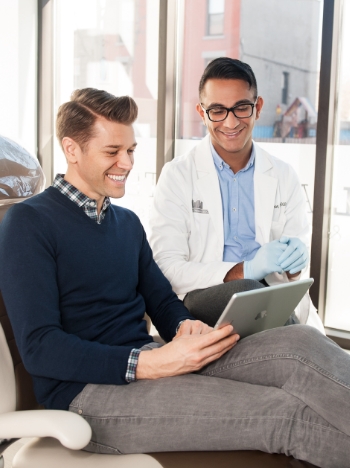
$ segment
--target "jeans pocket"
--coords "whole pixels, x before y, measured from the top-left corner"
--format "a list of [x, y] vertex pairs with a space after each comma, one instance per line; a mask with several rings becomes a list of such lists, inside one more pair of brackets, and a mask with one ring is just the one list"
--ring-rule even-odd
[[[78, 413], [81, 414], [83, 407], [85, 396], [87, 392], [87, 386], [88, 388], [90, 384], [86, 385], [85, 386], [81, 392], [73, 399], [69, 405], [69, 410], [70, 408], [74, 408], [78, 409]], [[73, 412], [77, 412], [75, 411], [73, 410]]]

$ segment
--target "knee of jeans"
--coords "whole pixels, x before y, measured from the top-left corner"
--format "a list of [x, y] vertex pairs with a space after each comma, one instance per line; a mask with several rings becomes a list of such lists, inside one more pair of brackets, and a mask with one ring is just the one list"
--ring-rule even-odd
[[290, 338], [297, 342], [301, 343], [305, 343], [307, 347], [313, 346], [312, 343], [317, 342], [323, 341], [325, 337], [320, 331], [313, 327], [308, 325], [300, 324], [296, 324], [291, 327], [285, 327], [288, 328], [288, 333], [291, 334]]

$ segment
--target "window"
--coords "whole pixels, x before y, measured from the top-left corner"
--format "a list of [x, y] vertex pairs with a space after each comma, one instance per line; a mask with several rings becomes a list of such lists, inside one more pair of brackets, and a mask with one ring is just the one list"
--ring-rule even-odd
[[207, 19], [207, 36], [221, 35], [225, 34], [224, 33], [224, 20], [225, 0], [208, 0], [207, 5], [208, 10]]
[[[181, 72], [178, 103], [179, 113], [177, 132], [177, 139], [197, 139], [203, 136], [203, 127], [195, 109], [198, 98], [197, 93], [199, 80], [205, 65], [210, 59], [223, 55], [239, 59], [251, 65], [257, 77], [259, 92], [265, 102], [262, 114], [254, 129], [254, 140], [267, 143], [289, 143], [315, 145], [316, 137], [319, 68], [320, 34], [323, 2], [319, 1], [302, 0], [296, 3], [292, 0], [281, 2], [272, 2], [268, 0], [233, 0], [229, 2], [207, 2], [207, 8], [225, 8], [225, 22], [222, 38], [201, 37], [200, 32], [206, 20], [206, 5], [199, 0], [184, 0], [183, 48], [180, 52], [182, 63], [179, 68]], [[301, 24], [299, 20], [301, 16], [306, 19]], [[293, 82], [289, 79], [293, 72]], [[281, 76], [282, 78], [282, 97], [281, 94]]]
[[[183, 48], [179, 54], [183, 62], [180, 67], [181, 75], [177, 79], [179, 84], [175, 155], [181, 154], [194, 145], [205, 135], [206, 130], [195, 108], [198, 101], [198, 85], [205, 64], [209, 59], [224, 55], [241, 60], [250, 64], [256, 75], [259, 93], [264, 99], [264, 107], [260, 118], [255, 125], [253, 136], [266, 150], [290, 163], [296, 170], [302, 183], [311, 217], [313, 198], [318, 91], [320, 35], [323, 2], [306, 0], [277, 2], [266, 0], [253, 0], [222, 2], [208, 2], [208, 10], [225, 7], [225, 23], [222, 37], [218, 39], [203, 38], [200, 34], [201, 25], [205, 24], [206, 12], [204, 2], [193, 0], [184, 0], [184, 26]], [[282, 77], [283, 95], [281, 101], [281, 77]], [[293, 72], [293, 83], [289, 78]], [[304, 18], [303, 23], [299, 21], [300, 17]]]
[[[198, 99], [198, 84], [204, 69], [204, 61], [223, 55], [239, 59], [250, 64], [256, 75], [259, 93], [264, 99], [264, 106], [260, 119], [256, 122], [253, 137], [264, 149], [292, 165], [298, 174], [304, 191], [310, 219], [312, 223], [317, 112], [318, 93], [320, 34], [323, 3], [319, 1], [300, 0], [297, 4], [294, 0], [287, 0], [283, 2], [272, 2], [268, 0], [234, 0], [225, 3], [225, 25], [222, 38], [218, 39], [202, 38], [199, 31], [206, 18], [205, 3], [197, 0], [184, 0], [184, 8], [183, 49], [179, 52], [182, 62], [179, 68], [182, 75], [177, 78], [180, 84], [177, 100], [178, 115], [176, 133], [175, 156], [182, 154], [197, 144], [206, 133], [206, 128], [195, 110]], [[208, 2], [209, 13], [214, 4], [223, 11], [224, 2]], [[281, 75], [283, 80], [285, 103], [281, 102]], [[288, 79], [293, 72], [293, 83]]]
[[[135, 154], [135, 163], [126, 186], [126, 195], [121, 199], [113, 200], [113, 202], [127, 207], [137, 213], [147, 231], [149, 210], [155, 183], [158, 76], [158, 48], [159, 0], [124, 0], [118, 1], [94, 0], [56, 0], [55, 45], [56, 69], [55, 106], [56, 113], [59, 106], [68, 100], [73, 90], [86, 87], [93, 87], [106, 90], [117, 96], [130, 95], [136, 100], [139, 110], [139, 116], [134, 126], [138, 145]], [[54, 172], [65, 172], [66, 162], [59, 145], [55, 139], [54, 158]]]

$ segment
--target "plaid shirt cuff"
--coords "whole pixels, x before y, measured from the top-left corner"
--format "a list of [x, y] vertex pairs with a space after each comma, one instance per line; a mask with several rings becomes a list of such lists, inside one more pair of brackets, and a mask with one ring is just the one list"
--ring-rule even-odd
[[128, 361], [128, 363], [126, 373], [126, 381], [130, 383], [131, 382], [136, 381], [136, 370], [138, 362], [139, 355], [141, 351], [140, 349], [132, 349], [129, 356]]

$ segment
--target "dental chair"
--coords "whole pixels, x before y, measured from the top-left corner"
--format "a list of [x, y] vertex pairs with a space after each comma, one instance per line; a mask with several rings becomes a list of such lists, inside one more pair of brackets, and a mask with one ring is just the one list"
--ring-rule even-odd
[[[13, 460], [12, 468], [168, 468], [227, 468], [231, 467], [240, 468], [304, 468], [314, 466], [283, 455], [273, 455], [255, 451], [215, 452], [187, 452], [117, 455], [95, 454], [81, 450], [87, 445], [91, 437], [91, 427], [81, 416], [67, 411], [45, 410], [36, 401], [30, 376], [25, 369], [16, 345], [12, 329], [0, 291], [0, 468], [4, 468], [4, 460], [2, 454], [6, 448], [19, 438], [27, 437], [31, 438], [18, 451]], [[42, 172], [36, 161], [23, 162], [24, 153], [9, 163], [4, 157], [4, 147], [8, 150], [9, 140], [0, 138], [0, 223], [7, 209], [12, 205], [38, 192], [43, 188], [44, 180]], [[9, 168], [20, 172], [16, 180], [4, 170]], [[23, 165], [29, 170], [24, 172]], [[13, 155], [8, 156], [13, 159]]]

